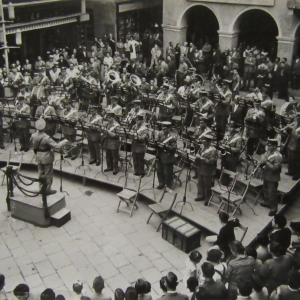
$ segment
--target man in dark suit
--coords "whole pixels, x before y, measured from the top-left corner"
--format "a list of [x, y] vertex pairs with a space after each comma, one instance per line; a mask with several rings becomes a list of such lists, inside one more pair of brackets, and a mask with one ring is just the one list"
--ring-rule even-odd
[[148, 93], [148, 95], [156, 95], [157, 91], [158, 91], [158, 87], [154, 85], [154, 80], [150, 80], [150, 84], [148, 85], [146, 89], [146, 93]]
[[292, 78], [292, 89], [294, 89], [298, 90], [300, 87], [300, 61], [299, 56], [296, 56], [296, 58], [293, 65]]
[[256, 66], [256, 60], [253, 56], [253, 54], [251, 51], [248, 56], [245, 59], [245, 64], [243, 82], [243, 89], [249, 90], [250, 84], [254, 74]]
[[278, 56], [275, 60], [272, 72], [273, 77], [272, 78], [273, 91], [276, 93], [278, 92], [279, 88], [280, 69], [280, 59]]
[[279, 83], [278, 98], [284, 99], [284, 100], [288, 101], [289, 94], [288, 91], [288, 86], [290, 81], [291, 69], [290, 65], [287, 63], [287, 59], [285, 58], [283, 58], [280, 64], [280, 72]]
[[160, 281], [166, 291], [168, 291], [161, 297], [157, 299], [160, 300], [187, 300], [189, 299], [187, 295], [181, 294], [175, 291], [178, 284], [177, 276], [172, 272], [168, 272], [167, 276], [162, 277]]
[[239, 125], [242, 129], [243, 131], [244, 123], [244, 119], [246, 115], [247, 111], [247, 109], [246, 105], [242, 105], [244, 104], [240, 97], [239, 96], [235, 96], [232, 103], [230, 105], [230, 121], [234, 122]]

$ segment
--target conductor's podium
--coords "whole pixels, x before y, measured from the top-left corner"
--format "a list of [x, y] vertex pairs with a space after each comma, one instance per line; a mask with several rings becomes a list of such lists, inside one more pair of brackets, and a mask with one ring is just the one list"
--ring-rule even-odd
[[66, 204], [65, 197], [63, 193], [57, 193], [53, 195], [47, 196], [48, 210], [51, 218], [45, 218], [45, 209], [43, 206], [41, 194], [37, 197], [29, 197], [21, 193], [19, 190], [15, 189], [14, 192], [14, 196], [10, 197], [11, 211], [11, 215], [12, 217], [32, 224], [41, 227], [48, 227], [53, 226], [60, 227], [71, 219], [71, 211], [66, 208]]

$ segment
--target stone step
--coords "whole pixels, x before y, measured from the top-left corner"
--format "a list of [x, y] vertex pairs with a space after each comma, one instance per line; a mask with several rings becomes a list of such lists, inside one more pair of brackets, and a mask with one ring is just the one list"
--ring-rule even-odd
[[62, 226], [70, 220], [71, 220], [71, 212], [70, 210], [66, 208], [62, 208], [61, 210], [52, 215], [51, 216], [51, 225], [58, 227], [60, 227]]

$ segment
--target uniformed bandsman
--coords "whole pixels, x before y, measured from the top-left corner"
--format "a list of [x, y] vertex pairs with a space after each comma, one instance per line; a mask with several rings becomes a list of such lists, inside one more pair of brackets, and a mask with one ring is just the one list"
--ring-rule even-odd
[[117, 104], [118, 98], [116, 97], [112, 97], [111, 100], [111, 104], [107, 106], [106, 111], [107, 112], [114, 112], [115, 116], [119, 117], [122, 116], [122, 108], [121, 106]]
[[211, 189], [213, 181], [213, 177], [216, 173], [217, 153], [215, 147], [210, 144], [213, 138], [211, 135], [204, 135], [202, 138], [202, 146], [196, 156], [195, 166], [198, 170], [198, 188], [197, 197], [194, 201], [205, 201], [205, 205], [207, 205], [209, 200], [211, 196]]
[[171, 190], [173, 186], [173, 166], [175, 159], [175, 154], [177, 146], [176, 138], [171, 135], [171, 122], [163, 121], [161, 124], [163, 128], [158, 135], [157, 142], [159, 143], [157, 165], [157, 175], [159, 183], [156, 189], [162, 189], [166, 186]]
[[134, 175], [136, 175], [144, 177], [144, 161], [145, 155], [147, 148], [147, 141], [149, 134], [149, 130], [144, 121], [145, 113], [145, 112], [141, 110], [137, 113], [136, 118], [136, 123], [133, 127], [131, 131], [132, 131], [134, 135], [134, 139], [132, 141], [132, 152], [134, 171]]
[[66, 71], [66, 67], [61, 67], [61, 74], [58, 76], [57, 83], [58, 86], [64, 87], [65, 90], [71, 94], [72, 94], [72, 90], [74, 86], [72, 78], [68, 75]]
[[280, 176], [282, 163], [282, 156], [278, 150], [277, 151], [278, 141], [275, 139], [268, 139], [267, 146], [267, 151], [262, 157], [260, 164], [261, 167], [263, 167], [263, 180], [264, 202], [260, 205], [264, 207], [270, 208], [269, 216], [273, 216], [277, 213], [278, 205], [278, 201], [277, 192], [278, 184], [280, 180]]
[[44, 132], [46, 125], [45, 119], [40, 119], [36, 122], [35, 126], [37, 130], [31, 137], [30, 141], [33, 146], [34, 151], [36, 154], [36, 161], [38, 164], [38, 175], [44, 175], [46, 180], [47, 187], [46, 188], [46, 195], [56, 194], [56, 190], [52, 190], [51, 188], [53, 180], [53, 168], [54, 154], [52, 150], [53, 149], [59, 150], [62, 147], [67, 143], [67, 140], [64, 140], [59, 143], [57, 143], [50, 137]]
[[132, 108], [128, 114], [125, 119], [126, 124], [128, 124], [130, 129], [136, 122], [136, 118], [137, 114], [141, 111], [144, 111], [141, 108], [141, 100], [135, 99], [133, 102], [134, 107]]
[[107, 113], [108, 122], [106, 126], [102, 130], [104, 134], [105, 138], [105, 141], [104, 146], [106, 150], [106, 158], [107, 168], [103, 171], [106, 172], [113, 171], [113, 175], [116, 175], [118, 172], [119, 150], [120, 143], [119, 140], [119, 135], [117, 130], [120, 125], [116, 122], [115, 117], [115, 112], [111, 111]]
[[87, 124], [91, 126], [91, 127], [95, 127], [95, 130], [89, 131], [87, 131], [87, 135], [86, 137], [88, 142], [88, 146], [90, 154], [90, 157], [89, 164], [94, 164], [95, 162], [97, 167], [101, 164], [100, 147], [101, 137], [100, 128], [98, 128], [99, 130], [100, 131], [96, 130], [97, 127], [102, 125], [103, 123], [103, 118], [97, 113], [98, 106], [90, 105], [89, 107], [89, 111], [90, 113], [87, 118]]
[[24, 97], [20, 96], [22, 97], [18, 97], [18, 103], [16, 106], [16, 114], [17, 118], [16, 125], [17, 131], [19, 135], [20, 149], [20, 151], [25, 151], [26, 153], [29, 149], [30, 133], [29, 134], [30, 128], [30, 116], [31, 118], [30, 110], [30, 106], [23, 101], [25, 101]]
[[[62, 117], [64, 118], [65, 124], [61, 125], [62, 134], [63, 134], [65, 139], [67, 139], [70, 143], [74, 143], [76, 140], [76, 131], [75, 126], [77, 122], [78, 117], [78, 113], [76, 109], [72, 107], [72, 100], [70, 99], [66, 99], [64, 103], [65, 103], [65, 109], [63, 110]], [[74, 149], [73, 150], [68, 152], [65, 156], [65, 158], [70, 158], [71, 156], [71, 160], [75, 160], [77, 157], [77, 151], [78, 150]]]
[[215, 110], [213, 102], [207, 97], [208, 92], [204, 90], [200, 90], [200, 99], [195, 102], [195, 112], [196, 112], [202, 116], [206, 117], [207, 119], [207, 125], [211, 126], [213, 124], [215, 115]]
[[35, 114], [35, 118], [41, 118], [45, 119], [46, 123], [46, 126], [44, 130], [46, 134], [50, 136], [52, 138], [55, 133], [55, 129], [56, 125], [53, 121], [52, 118], [52, 116], [56, 116], [56, 114], [55, 109], [51, 106], [49, 105], [47, 97], [42, 97], [41, 100], [42, 105], [40, 105], [37, 109]]

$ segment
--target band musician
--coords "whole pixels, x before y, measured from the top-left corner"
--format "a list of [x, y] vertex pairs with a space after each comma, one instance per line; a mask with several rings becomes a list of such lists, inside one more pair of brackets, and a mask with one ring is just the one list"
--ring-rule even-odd
[[4, 144], [3, 128], [3, 114], [4, 110], [2, 102], [0, 102], [0, 149], [5, 149]]
[[278, 201], [277, 192], [278, 184], [280, 180], [280, 176], [282, 164], [282, 156], [278, 150], [277, 151], [278, 141], [275, 139], [268, 139], [267, 144], [267, 152], [263, 156], [260, 165], [263, 169], [263, 180], [264, 202], [260, 205], [264, 207], [270, 208], [269, 216], [273, 216], [277, 213], [278, 205]]
[[29, 149], [30, 133], [29, 134], [30, 128], [30, 116], [31, 118], [30, 110], [30, 106], [23, 101], [25, 101], [24, 97], [20, 96], [19, 98], [18, 96], [18, 103], [16, 106], [16, 114], [17, 118], [16, 125], [17, 131], [19, 135], [20, 149], [20, 151], [25, 151], [26, 153]]
[[66, 67], [61, 67], [61, 73], [58, 77], [57, 81], [57, 85], [64, 88], [66, 91], [72, 95], [72, 90], [74, 86], [72, 78], [68, 75], [66, 71]]
[[217, 102], [216, 107], [216, 113], [215, 117], [216, 123], [216, 127], [218, 135], [218, 140], [223, 139], [229, 115], [230, 115], [230, 108], [229, 106], [231, 101], [232, 95], [232, 93], [229, 88], [229, 84], [232, 83], [228, 80], [223, 80], [222, 83], [222, 88], [218, 87], [218, 85], [216, 85], [220, 96], [220, 101]]
[[211, 196], [211, 189], [213, 182], [213, 178], [216, 173], [217, 153], [216, 149], [211, 144], [213, 137], [210, 135], [204, 135], [202, 138], [202, 146], [199, 151], [197, 155], [196, 154], [195, 166], [198, 170], [198, 188], [197, 197], [195, 200], [196, 202], [201, 201], [205, 201], [204, 205], [207, 205], [209, 200]]
[[205, 90], [201, 90], [199, 91], [200, 95], [200, 99], [195, 102], [195, 112], [207, 118], [207, 125], [211, 126], [213, 124], [215, 115], [215, 108], [213, 103], [207, 96], [208, 92]]
[[[91, 131], [87, 131], [87, 135], [86, 136], [88, 143], [88, 145], [90, 156], [89, 164], [95, 164], [95, 162], [98, 167], [101, 163], [100, 149], [101, 135], [100, 130], [93, 130]], [[98, 126], [96, 127], [102, 126], [103, 122], [103, 118], [97, 113], [98, 106], [91, 105], [90, 104], [89, 109], [90, 114], [87, 116], [86, 123], [91, 126]]]
[[[64, 111], [63, 109], [62, 117], [65, 123], [61, 125], [61, 127], [62, 133], [65, 139], [67, 139], [70, 143], [74, 143], [76, 140], [76, 133], [75, 124], [77, 123], [78, 117], [78, 113], [76, 109], [72, 107], [72, 101], [71, 99], [67, 99], [64, 101], [65, 107]], [[70, 158], [71, 156], [71, 160], [75, 160], [77, 157], [77, 149], [72, 149], [72, 150], [68, 152], [65, 156], [65, 158]]]
[[[56, 193], [56, 190], [52, 190], [51, 188], [53, 180], [53, 168], [54, 154], [52, 150], [53, 149], [59, 150], [62, 147], [69, 141], [64, 140], [57, 144], [52, 138], [48, 136], [45, 132], [46, 123], [44, 119], [40, 119], [36, 121], [35, 126], [37, 130], [31, 137], [30, 142], [33, 146], [34, 151], [36, 155], [36, 161], [38, 164], [38, 171], [39, 175], [44, 175], [46, 180], [47, 187], [46, 188], [46, 194], [51, 195]], [[41, 184], [40, 187], [41, 190]]]
[[134, 175], [136, 175], [144, 177], [145, 172], [144, 169], [144, 161], [145, 155], [147, 148], [147, 141], [149, 136], [149, 132], [148, 128], [145, 123], [144, 119], [145, 115], [144, 111], [141, 110], [137, 113], [136, 118], [136, 124], [133, 126], [131, 131], [134, 133], [134, 137], [132, 141], [132, 154], [134, 170]]
[[230, 121], [234, 122], [239, 125], [242, 129], [242, 133], [243, 132], [244, 126], [244, 121], [247, 111], [246, 103], [245, 105], [244, 102], [238, 95], [234, 97], [233, 101], [230, 105]]
[[239, 165], [240, 160], [240, 155], [242, 148], [242, 138], [240, 133], [240, 129], [239, 125], [231, 121], [228, 125], [228, 130], [229, 131], [225, 132], [224, 138], [221, 145], [224, 150], [221, 151], [222, 158], [221, 162], [223, 167], [228, 170], [234, 172], [236, 172]]
[[141, 100], [135, 99], [133, 102], [134, 107], [132, 108], [128, 114], [125, 119], [126, 124], [130, 125], [129, 126], [129, 128], [133, 128], [132, 127], [136, 122], [136, 118], [137, 114], [141, 111], [144, 111], [141, 108]]
[[158, 148], [157, 171], [157, 175], [159, 183], [156, 189], [163, 189], [166, 185], [170, 189], [172, 189], [173, 181], [173, 166], [175, 159], [175, 154], [177, 146], [176, 138], [171, 135], [171, 122], [165, 121], [160, 122], [162, 126], [162, 130], [158, 133], [157, 142], [159, 143]]
[[[172, 117], [174, 116], [176, 107], [177, 105], [176, 101], [175, 101], [173, 92], [169, 90], [169, 87], [164, 85], [165, 86], [163, 86], [166, 91], [166, 95], [160, 99], [164, 100], [160, 103], [159, 108], [159, 117], [160, 121], [163, 121], [172, 122]], [[156, 98], [159, 99], [159, 96]]]
[[121, 117], [122, 115], [122, 108], [121, 106], [117, 104], [118, 98], [116, 97], [112, 97], [111, 100], [111, 104], [107, 106], [106, 111], [107, 112], [114, 112], [115, 116], [117, 117]]
[[115, 117], [115, 112], [111, 111], [109, 111], [108, 113], [107, 111], [107, 116], [108, 122], [105, 128], [102, 129], [103, 133], [104, 133], [105, 139], [104, 147], [106, 150], [106, 158], [107, 168], [103, 171], [106, 172], [113, 171], [113, 175], [116, 175], [118, 172], [119, 150], [120, 143], [119, 140], [119, 135], [117, 131], [118, 127], [120, 127], [119, 123], [116, 122]]
[[49, 105], [47, 97], [42, 97], [41, 100], [42, 105], [39, 106], [36, 111], [35, 116], [36, 119], [42, 118], [45, 119], [46, 125], [44, 129], [44, 132], [52, 138], [55, 133], [56, 124], [52, 121], [52, 116], [56, 116], [55, 109], [51, 106]]

